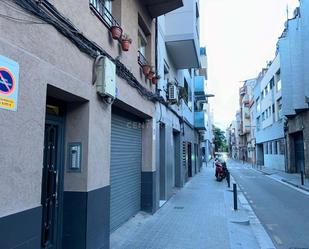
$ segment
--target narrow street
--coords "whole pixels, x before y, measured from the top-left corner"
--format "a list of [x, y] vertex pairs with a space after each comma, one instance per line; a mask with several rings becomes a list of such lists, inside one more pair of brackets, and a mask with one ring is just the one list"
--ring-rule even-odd
[[304, 194], [292, 188], [274, 180], [264, 174], [238, 162], [232, 161], [228, 163], [231, 174], [237, 182], [254, 211], [278, 249], [297, 248], [309, 248], [309, 236], [308, 238], [309, 224], [307, 221], [309, 220], [309, 195]]
[[161, 249], [208, 249], [212, 248], [221, 249], [256, 249], [261, 248], [248, 221], [248, 215], [239, 203], [239, 210], [235, 212], [233, 209], [233, 193], [228, 189], [226, 181], [220, 182], [215, 181], [214, 170], [210, 162], [207, 167], [203, 167], [202, 171], [189, 181], [183, 189], [177, 191], [174, 195], [159, 211], [152, 215], [141, 212], [131, 219], [116, 231], [111, 234], [111, 248], [116, 249], [142, 249], [146, 248]]

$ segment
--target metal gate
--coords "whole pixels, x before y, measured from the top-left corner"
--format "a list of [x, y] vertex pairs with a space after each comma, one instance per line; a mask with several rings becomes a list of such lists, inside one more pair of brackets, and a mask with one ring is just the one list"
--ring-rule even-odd
[[61, 222], [61, 217], [60, 213], [62, 200], [62, 181], [63, 177], [62, 160], [62, 142], [63, 134], [62, 123], [57, 121], [46, 121], [45, 127], [44, 152], [42, 182], [42, 187], [41, 202], [43, 211], [42, 212], [42, 231], [41, 246], [45, 249], [53, 249], [60, 248], [58, 239], [61, 232], [60, 226]]
[[140, 123], [128, 118], [114, 114], [112, 116], [111, 139], [111, 162], [110, 171], [111, 193], [111, 209], [110, 220], [111, 231], [113, 231], [135, 214], [140, 210], [141, 188], [141, 177], [142, 143], [142, 131]]
[[303, 136], [302, 132], [301, 132], [294, 134], [294, 139], [295, 157], [295, 167], [296, 173], [300, 173], [301, 170], [304, 170], [304, 150], [304, 143]]

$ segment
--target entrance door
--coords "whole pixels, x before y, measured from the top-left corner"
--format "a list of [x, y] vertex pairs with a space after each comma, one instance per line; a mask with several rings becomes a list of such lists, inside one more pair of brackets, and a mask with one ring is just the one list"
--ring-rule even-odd
[[60, 213], [62, 201], [62, 193], [63, 171], [62, 162], [63, 148], [62, 150], [63, 142], [63, 125], [62, 120], [54, 118], [46, 119], [45, 127], [44, 150], [43, 169], [41, 202], [43, 210], [42, 215], [42, 230], [41, 247], [45, 249], [59, 249], [61, 242], [58, 235], [61, 233], [61, 213]]
[[188, 143], [188, 177], [192, 177], [192, 147], [191, 143]]
[[300, 173], [304, 168], [304, 145], [303, 136], [302, 132], [301, 132], [294, 134], [294, 139], [295, 157], [295, 167], [296, 173]]

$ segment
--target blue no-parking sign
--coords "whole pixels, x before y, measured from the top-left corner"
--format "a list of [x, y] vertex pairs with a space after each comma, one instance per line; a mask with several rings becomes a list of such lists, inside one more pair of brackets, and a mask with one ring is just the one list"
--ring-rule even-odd
[[16, 62], [10, 59], [0, 55], [0, 108], [8, 110], [17, 111], [18, 95], [19, 72], [19, 64]]

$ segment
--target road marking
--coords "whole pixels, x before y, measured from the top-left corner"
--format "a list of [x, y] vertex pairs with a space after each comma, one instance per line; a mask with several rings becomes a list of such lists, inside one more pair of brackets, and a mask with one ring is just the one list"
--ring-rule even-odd
[[290, 184], [284, 182], [276, 178], [269, 175], [267, 175], [265, 176], [276, 181], [295, 190], [304, 194], [308, 196], [309, 196], [309, 192], [306, 191], [296, 187]]
[[278, 245], [282, 245], [283, 243], [279, 237], [275, 235], [273, 235], [273, 237], [275, 241]]

